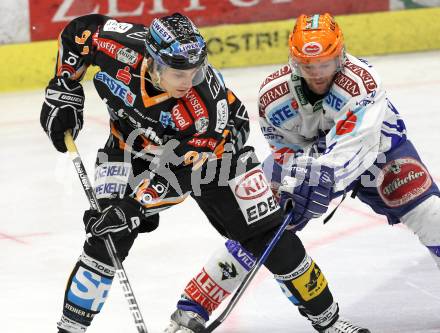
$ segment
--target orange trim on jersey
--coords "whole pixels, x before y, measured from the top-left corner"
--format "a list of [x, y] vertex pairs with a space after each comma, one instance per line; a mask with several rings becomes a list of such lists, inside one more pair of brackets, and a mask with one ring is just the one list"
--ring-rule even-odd
[[171, 97], [167, 92], [165, 92], [159, 95], [150, 97], [147, 92], [145, 86], [146, 75], [148, 66], [147, 64], [147, 60], [145, 57], [142, 62], [141, 69], [140, 77], [141, 85], [141, 93], [143, 102], [145, 107], [147, 108], [160, 103]]
[[119, 143], [119, 147], [120, 149], [125, 150], [126, 146], [125, 142], [121, 134], [116, 128], [113, 122], [110, 122], [111, 131], [112, 135], [116, 137], [118, 139]]
[[141, 136], [141, 137], [143, 141], [143, 145], [142, 143], [143, 148], [146, 148], [151, 145], [151, 141], [150, 141], [143, 136]]
[[140, 136], [143, 141], [142, 145], [143, 149], [147, 149], [151, 151], [154, 151], [158, 146], [146, 138], [142, 135], [143, 136]]
[[166, 200], [162, 200], [156, 203], [148, 204], [143, 204], [144, 207], [149, 208], [158, 207], [166, 205], [173, 205], [178, 204], [182, 202], [186, 199], [188, 195], [184, 193], [183, 197], [181, 197], [173, 199]]
[[221, 158], [224, 152], [224, 146], [227, 138], [230, 132], [230, 131], [225, 129], [222, 134], [223, 138], [219, 144], [216, 147], [213, 153], [218, 157], [216, 158]]
[[60, 53], [61, 45], [61, 32], [58, 36], [58, 42], [57, 40], [58, 48], [58, 56], [57, 69], [57, 73], [59, 72], [62, 64], [61, 63], [61, 57]]
[[83, 77], [83, 76], [88, 68], [88, 66], [84, 64], [84, 65], [81, 66], [80, 69], [75, 72], [70, 78], [70, 80], [78, 80]]
[[71, 65], [62, 62], [62, 57], [60, 51], [62, 48], [64, 53], [64, 49], [62, 45], [61, 33], [60, 32], [58, 39], [58, 51], [56, 71], [56, 76], [62, 76], [64, 72], [68, 72], [70, 74], [69, 77], [70, 80], [80, 81], [83, 77], [89, 66], [89, 65], [84, 64], [77, 70]]
[[221, 143], [222, 144], [219, 144], [216, 148], [213, 153], [214, 153], [217, 158], [221, 158], [224, 152], [224, 146], [225, 140], [223, 139]]
[[228, 89], [227, 94], [228, 104], [231, 104], [235, 102], [236, 98], [234, 94], [229, 90]]
[[[123, 150], [126, 150], [131, 152], [133, 151], [125, 142], [121, 134], [116, 128], [112, 120], [111, 125], [111, 131], [112, 135], [116, 137], [118, 139], [119, 143], [119, 148]], [[148, 150], [153, 153], [159, 149], [159, 146], [153, 143], [142, 135], [138, 136], [142, 139], [142, 148]]]

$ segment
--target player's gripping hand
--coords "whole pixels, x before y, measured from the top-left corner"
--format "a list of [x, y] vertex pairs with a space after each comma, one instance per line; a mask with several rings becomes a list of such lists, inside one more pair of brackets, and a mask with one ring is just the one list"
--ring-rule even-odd
[[57, 150], [61, 152], [66, 152], [67, 148], [64, 142], [64, 134], [67, 130], [71, 130], [74, 139], [76, 138], [83, 125], [84, 92], [80, 83], [61, 77], [56, 77], [50, 81], [45, 93], [45, 100], [43, 104], [40, 116], [40, 123], [44, 130], [51, 140]]
[[296, 230], [300, 230], [307, 224], [310, 219], [319, 217], [327, 211], [331, 198], [331, 194], [334, 183], [334, 172], [333, 168], [318, 164], [316, 159], [308, 157], [298, 158], [297, 164], [293, 165], [288, 176], [285, 176], [279, 189], [281, 195], [280, 204], [286, 212], [293, 210], [295, 218], [292, 229]]
[[110, 233], [116, 240], [128, 235], [140, 226], [141, 219], [145, 217], [142, 206], [135, 200], [129, 197], [124, 198], [119, 200], [113, 201], [113, 204], [104, 209], [101, 214], [94, 210], [89, 210], [85, 211], [83, 219], [87, 233], [91, 233], [93, 236], [102, 237]]

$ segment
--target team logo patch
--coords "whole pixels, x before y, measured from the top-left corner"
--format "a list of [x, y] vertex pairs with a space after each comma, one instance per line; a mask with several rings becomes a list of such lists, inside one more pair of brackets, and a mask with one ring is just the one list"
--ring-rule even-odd
[[346, 114], [344, 119], [340, 120], [336, 123], [336, 135], [342, 136], [342, 135], [350, 133], [355, 129], [358, 118], [354, 113], [354, 112], [350, 110]]
[[223, 99], [217, 102], [217, 115], [215, 131], [219, 133], [222, 133], [226, 126], [228, 121], [228, 105], [226, 100], [224, 99]]
[[235, 195], [241, 199], [246, 200], [252, 200], [260, 197], [264, 195], [268, 191], [269, 187], [262, 171], [257, 169], [245, 175], [235, 187]]
[[340, 72], [335, 76], [334, 83], [345, 91], [353, 97], [360, 95], [360, 89], [358, 84], [352, 79], [346, 75]]
[[207, 109], [202, 99], [197, 93], [194, 88], [190, 89], [182, 100], [184, 101], [195, 122], [195, 127], [198, 135], [205, 133], [207, 131], [209, 124], [209, 117]]
[[107, 31], [119, 33], [124, 33], [131, 29], [133, 26], [132, 24], [128, 23], [119, 22], [115, 20], [111, 19], [104, 24], [103, 31]]
[[112, 283], [112, 279], [106, 278], [90, 271], [80, 266], [73, 279], [67, 294], [67, 299], [71, 302], [85, 309], [93, 311], [100, 311], [108, 295]]
[[70, 104], [75, 104], [77, 105], [82, 106], [84, 102], [84, 98], [83, 97], [72, 94], [67, 93], [58, 91], [57, 90], [47, 89], [46, 94], [46, 98], [49, 99], [62, 102], [67, 102]]
[[195, 128], [198, 134], [202, 134], [206, 132], [208, 129], [209, 125], [209, 121], [207, 117], [201, 117], [195, 121]]
[[142, 58], [142, 56], [138, 53], [128, 48], [121, 48], [119, 49], [118, 49], [115, 56], [117, 60], [124, 63], [136, 68], [139, 62]]
[[99, 37], [98, 33], [95, 33], [92, 38], [93, 40], [93, 44], [97, 50], [106, 54], [112, 58], [136, 68], [142, 58], [142, 55], [135, 51], [126, 47], [123, 45], [113, 40]]
[[254, 223], [268, 216], [280, 208], [279, 207], [272, 193], [261, 168], [257, 167], [229, 181], [229, 185], [234, 193], [243, 215], [249, 225]]
[[292, 284], [300, 294], [305, 301], [308, 301], [316, 297], [322, 293], [326, 287], [328, 283], [321, 271], [319, 267], [313, 262], [307, 271], [302, 275], [297, 278], [293, 279]]
[[196, 54], [190, 54], [189, 53], [188, 58], [189, 63], [194, 64], [198, 62], [200, 58], [200, 56]]
[[154, 19], [152, 23], [152, 27], [154, 32], [164, 41], [167, 43], [169, 43], [175, 39], [175, 36], [163, 25], [159, 19]]
[[192, 299], [201, 305], [207, 310], [211, 312], [217, 308], [220, 304], [230, 293], [215, 282], [215, 280], [203, 269], [196, 277], [192, 279], [185, 289], [185, 293]]
[[361, 78], [364, 86], [367, 92], [370, 93], [376, 89], [377, 88], [377, 84], [369, 71], [361, 67], [354, 64], [347, 60], [344, 65], [344, 67], [349, 69], [351, 71], [356, 75]]
[[333, 90], [330, 90], [327, 95], [325, 99], [325, 107], [323, 108], [331, 108], [338, 112], [344, 107], [347, 102], [347, 100], [339, 94]]
[[119, 69], [117, 72], [116, 78], [121, 81], [125, 84], [127, 85], [131, 82], [131, 78], [132, 78], [128, 65], [127, 67], [126, 65], [124, 69]]
[[286, 95], [290, 93], [290, 89], [288, 84], [287, 81], [286, 81], [270, 89], [261, 96], [259, 100], [260, 106], [260, 107], [263, 111], [268, 105]]
[[238, 274], [237, 270], [235, 266], [231, 261], [231, 263], [225, 262], [219, 262], [218, 265], [220, 267], [222, 275], [221, 281], [235, 278]]
[[181, 44], [178, 46], [179, 52], [183, 53], [186, 52], [193, 50], [198, 50], [200, 47], [198, 42], [192, 42], [194, 43], [182, 44]]
[[159, 202], [164, 198], [168, 191], [168, 184], [164, 184], [160, 182], [152, 182], [148, 179], [144, 179], [141, 183], [136, 190], [136, 199], [143, 205], [147, 207], [150, 205], [153, 205]]
[[131, 167], [129, 163], [113, 162], [110, 162], [99, 165], [96, 169], [95, 172], [95, 184], [94, 188], [98, 199], [105, 198], [111, 198], [115, 196], [122, 198], [125, 193], [130, 172], [131, 172]]
[[256, 259], [248, 252], [243, 248], [241, 246], [238, 242], [231, 240], [227, 240], [225, 244], [228, 251], [245, 269], [247, 271], [251, 270], [254, 266], [256, 262]]
[[175, 125], [177, 130], [182, 131], [186, 129], [193, 123], [190, 116], [185, 109], [181, 102], [179, 101], [177, 105], [174, 106], [171, 112], [171, 114], [172, 120]]
[[302, 50], [304, 54], [312, 56], [320, 54], [322, 52], [323, 48], [321, 44], [316, 42], [309, 42], [305, 44], [304, 44], [302, 48]]
[[98, 37], [98, 36], [97, 32], [93, 37], [93, 45], [95, 46], [97, 50], [102, 52], [106, 54], [115, 59], [116, 59], [116, 57], [117, 51], [124, 47], [123, 46], [123, 45], [116, 42], [110, 39], [102, 38]]
[[394, 160], [386, 164], [382, 169], [378, 179], [378, 190], [381, 197], [387, 206], [392, 207], [399, 207], [415, 199], [427, 191], [432, 186], [432, 180], [427, 170], [420, 162], [413, 158], [409, 157], [405, 157]]
[[164, 128], [168, 127], [168, 126], [174, 129], [175, 129], [176, 126], [175, 125], [172, 118], [171, 113], [167, 112], [161, 111], [160, 118], [159, 120], [161, 124], [162, 124]]
[[130, 88], [120, 81], [115, 79], [105, 72], [99, 72], [95, 75], [95, 79], [104, 83], [108, 87], [112, 94], [120, 99], [128, 106], [133, 106], [134, 102], [137, 96], [131, 92]]
[[270, 123], [277, 127], [280, 127], [285, 123], [294, 118], [298, 116], [298, 111], [293, 107], [295, 106], [299, 107], [296, 101], [297, 100], [289, 100], [279, 105], [278, 107], [267, 112], [267, 118], [269, 119]]
[[74, 75], [75, 71], [74, 67], [73, 67], [70, 65], [66, 64], [62, 64], [58, 69], [57, 72], [57, 76], [69, 77], [73, 75]]

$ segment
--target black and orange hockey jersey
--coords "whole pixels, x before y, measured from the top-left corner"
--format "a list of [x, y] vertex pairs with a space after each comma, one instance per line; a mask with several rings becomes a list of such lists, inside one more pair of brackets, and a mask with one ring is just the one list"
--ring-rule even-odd
[[249, 129], [249, 122], [246, 109], [239, 99], [225, 86], [221, 74], [209, 65], [204, 81], [200, 84], [190, 89], [183, 98], [172, 98], [166, 93], [155, 88], [150, 81], [145, 54], [144, 41], [148, 28], [143, 25], [117, 21], [109, 17], [97, 14], [93, 14], [76, 18], [67, 25], [59, 36], [59, 48], [55, 75], [67, 77], [73, 80], [81, 80], [89, 66], [99, 66], [100, 70], [95, 75], [93, 81], [99, 95], [106, 104], [110, 115], [111, 137], [119, 148], [147, 152], [157, 152], [171, 139], [177, 140], [178, 144], [174, 151], [179, 156], [210, 153], [220, 156], [225, 143], [232, 143], [235, 151], [239, 150], [247, 140]]

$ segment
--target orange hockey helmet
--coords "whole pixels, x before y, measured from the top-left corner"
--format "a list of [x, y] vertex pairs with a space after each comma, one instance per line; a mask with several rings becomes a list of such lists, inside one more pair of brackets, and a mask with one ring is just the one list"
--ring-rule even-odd
[[332, 15], [326, 13], [322, 15], [317, 14], [312, 16], [302, 15], [296, 20], [296, 23], [289, 37], [289, 60], [293, 66], [300, 64], [308, 64], [324, 62], [334, 59], [337, 61], [338, 70], [342, 68], [343, 61], [345, 57], [344, 41], [342, 32]]

